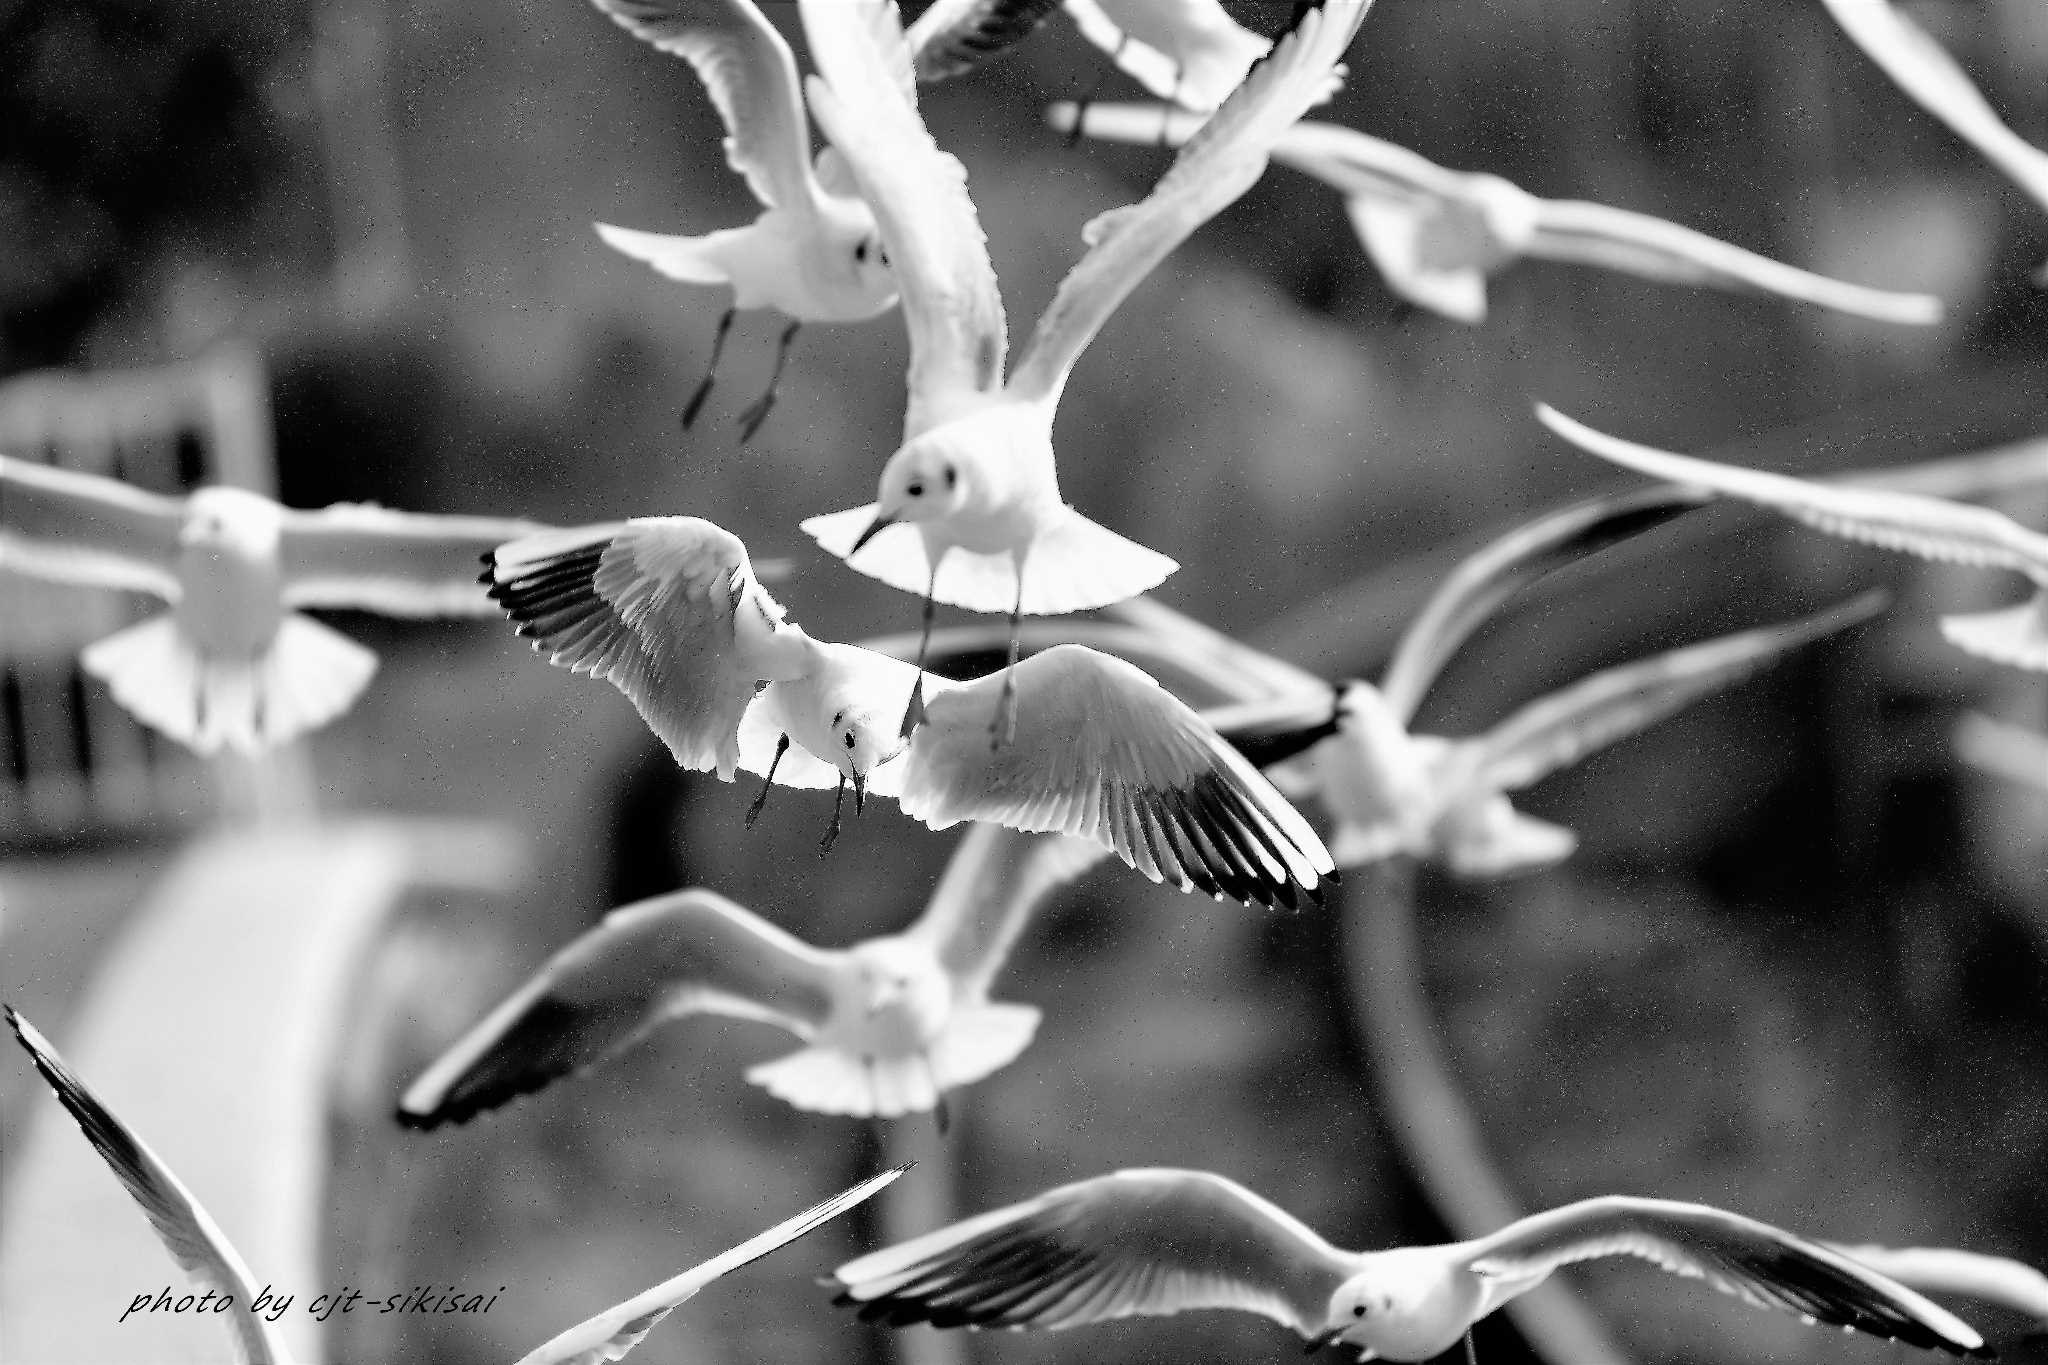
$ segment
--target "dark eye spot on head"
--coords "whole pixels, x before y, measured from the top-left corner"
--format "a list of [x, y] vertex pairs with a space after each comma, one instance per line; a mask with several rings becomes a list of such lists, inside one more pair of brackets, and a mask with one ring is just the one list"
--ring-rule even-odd
[[844, 735], [844, 746], [850, 750], [854, 748], [856, 741], [853, 733], [850, 731]]
[[892, 265], [891, 259], [885, 247], [878, 247], [877, 252], [880, 262], [883, 266], [888, 267]]
[[925, 486], [922, 480], [914, 480], [907, 485], [905, 490], [907, 495], [914, 498], [921, 497], [925, 494]]
[[845, 713], [843, 708], [834, 714], [830, 725], [835, 728], [840, 724]]
[[947, 465], [944, 470], [944, 480], [948, 489], [954, 488], [958, 481], [958, 472], [956, 467], [952, 465]]
[[1354, 1305], [1354, 1317], [1362, 1317], [1366, 1314], [1366, 1309], [1364, 1305]]
[[871, 244], [864, 238], [857, 245], [855, 251], [855, 258], [858, 263], [865, 263], [869, 254]]

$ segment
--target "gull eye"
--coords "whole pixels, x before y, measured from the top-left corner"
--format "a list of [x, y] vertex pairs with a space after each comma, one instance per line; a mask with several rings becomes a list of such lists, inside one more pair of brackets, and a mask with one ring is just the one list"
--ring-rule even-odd
[[921, 498], [925, 492], [925, 485], [921, 479], [910, 482], [906, 487], [905, 491], [907, 495], [913, 498]]
[[870, 250], [870, 243], [864, 238], [857, 245], [855, 249], [855, 258], [857, 263], [866, 263]]
[[843, 742], [845, 747], [850, 750], [854, 748], [856, 742], [854, 734], [850, 731], [845, 734]]
[[878, 247], [877, 252], [880, 262], [885, 267], [889, 267], [893, 264], [885, 247]]
[[956, 467], [952, 465], [947, 465], [944, 470], [944, 479], [948, 490], [952, 489], [958, 484], [958, 472]]
[[1355, 1318], [1361, 1318], [1366, 1315], [1366, 1307], [1362, 1304], [1354, 1306], [1353, 1313]]

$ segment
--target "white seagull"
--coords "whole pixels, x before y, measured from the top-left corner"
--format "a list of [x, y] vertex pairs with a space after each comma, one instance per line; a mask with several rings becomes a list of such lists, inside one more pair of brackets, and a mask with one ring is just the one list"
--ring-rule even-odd
[[[1086, 39], [1110, 55], [1117, 65], [1154, 95], [1193, 110], [1214, 111], [1242, 81], [1251, 66], [1271, 49], [1269, 41], [1235, 23], [1217, 0], [1064, 0], [1064, 9]], [[962, 74], [1026, 38], [1061, 4], [1061, 0], [937, 0], [908, 32], [919, 81], [930, 83]]]
[[1255, 1193], [1216, 1174], [1188, 1170], [1125, 1170], [1067, 1186], [851, 1261], [837, 1270], [841, 1302], [861, 1305], [861, 1318], [904, 1325], [1065, 1328], [1133, 1316], [1162, 1316], [1203, 1308], [1252, 1312], [1293, 1329], [1314, 1347], [1339, 1342], [1361, 1349], [1361, 1360], [1424, 1362], [1457, 1344], [1474, 1323], [1571, 1263], [1619, 1254], [1639, 1258], [1760, 1307], [1960, 1356], [1988, 1356], [1979, 1334], [1946, 1310], [1845, 1255], [1773, 1227], [1717, 1208], [1671, 1201], [1613, 1196], [1586, 1200], [1526, 1218], [1475, 1241], [1372, 1252], [1345, 1252]]
[[417, 1129], [462, 1121], [616, 1057], [668, 1022], [703, 1013], [772, 1023], [805, 1041], [801, 1051], [748, 1069], [746, 1078], [802, 1110], [887, 1119], [936, 1109], [944, 1125], [946, 1092], [975, 1082], [1013, 1061], [1030, 1042], [1041, 1016], [1036, 1008], [990, 1001], [990, 989], [1020, 932], [1044, 896], [1105, 856], [1093, 843], [978, 824], [971, 828], [922, 916], [906, 930], [839, 949], [818, 949], [711, 891], [691, 889], [620, 908], [560, 951], [429, 1067], [404, 1094], [397, 1118]]
[[[2048, 212], [2048, 152], [2020, 138], [1999, 116], [1951, 55], [1887, 0], [1822, 0], [1846, 33], [1906, 94], [1972, 146]], [[2044, 265], [2036, 280], [2048, 285], [2048, 265]]]
[[789, 47], [751, 0], [593, 0], [599, 9], [634, 36], [691, 62], [728, 129], [726, 157], [765, 208], [752, 224], [698, 236], [673, 236], [598, 224], [597, 231], [607, 244], [679, 282], [703, 286], [731, 286], [734, 298], [718, 323], [707, 373], [683, 409], [683, 426], [691, 426], [708, 396], [737, 309], [772, 308], [791, 319], [782, 333], [768, 388], [742, 414], [741, 442], [750, 439], [775, 403], [777, 382], [802, 322], [857, 323], [893, 308], [898, 292], [876, 224], [831, 147], [820, 151], [814, 172], [798, 70]]
[[[171, 1170], [91, 1092], [42, 1036], [11, 1007], [3, 1007], [6, 1018], [39, 1071], [113, 1173], [141, 1207], [169, 1254], [197, 1287], [225, 1298], [236, 1360], [244, 1365], [289, 1365], [293, 1359], [272, 1322], [250, 1308], [259, 1291], [245, 1263], [216, 1224]], [[909, 1167], [885, 1170], [726, 1252], [577, 1325], [521, 1358], [519, 1365], [593, 1365], [620, 1360], [662, 1319], [716, 1280], [802, 1236], [887, 1187]]]
[[[1872, 617], [1887, 604], [1884, 593], [1872, 593], [1800, 620], [1739, 632], [1595, 673], [1524, 706], [1480, 736], [1456, 739], [1409, 733], [1412, 710], [1404, 714], [1374, 685], [1356, 679], [1338, 688], [1333, 708], [1319, 708], [1297, 721], [1308, 748], [1264, 769], [1280, 791], [1295, 799], [1317, 798], [1336, 823], [1329, 845], [1338, 868], [1353, 868], [1404, 855], [1440, 863], [1456, 876], [1472, 879], [1504, 878], [1556, 865], [1577, 850], [1575, 832], [1515, 810], [1507, 794], [1527, 787], [1777, 662], [1790, 652]], [[1287, 747], [1278, 716], [1303, 710], [1300, 699], [1209, 713], [1225, 739], [1234, 739], [1240, 727], [1263, 745]]]
[[[891, 246], [913, 348], [904, 441], [882, 471], [876, 504], [804, 521], [803, 530], [862, 571], [924, 597], [927, 632], [935, 601], [1011, 615], [1013, 645], [1019, 615], [1061, 613], [1108, 605], [1157, 585], [1177, 565], [1084, 517], [1061, 498], [1051, 437], [1058, 400], [1075, 361], [1123, 299], [1177, 245], [1257, 182], [1274, 139], [1341, 81], [1340, 59], [1371, 0], [1332, 0], [1309, 10], [1185, 149], [1145, 201], [1097, 217], [1082, 233], [1091, 250], [1064, 280], [1015, 371], [1005, 380], [1006, 317], [961, 165], [936, 147], [891, 67], [908, 65], [892, 4], [852, 0], [808, 0], [802, 13], [828, 84], [811, 79], [813, 112], [845, 155]], [[919, 719], [921, 694], [914, 690], [902, 724], [906, 735]]]
[[1754, 503], [1836, 536], [1936, 561], [2013, 570], [2028, 576], [2035, 588], [2030, 600], [1990, 612], [1946, 616], [1940, 622], [1943, 633], [1954, 645], [1982, 657], [2030, 671], [2048, 672], [2048, 535], [2026, 529], [1996, 510], [1918, 494], [1822, 483], [1665, 452], [1597, 432], [1539, 403], [1536, 416], [1552, 431], [1585, 451], [1660, 480]]
[[227, 1320], [233, 1335], [235, 1359], [247, 1365], [288, 1365], [292, 1358], [275, 1325], [250, 1307], [259, 1291], [246, 1265], [209, 1214], [154, 1152], [109, 1110], [30, 1023], [10, 1006], [0, 1008], [34, 1065], [117, 1179], [141, 1208], [167, 1252], [196, 1287], [228, 1301]]
[[1891, 1248], [1877, 1245], [1828, 1243], [1830, 1247], [1911, 1288], [1929, 1296], [1965, 1298], [2002, 1307], [2034, 1319], [2038, 1323], [2048, 1323], [2048, 1276], [2031, 1265], [2010, 1258], [1950, 1248], [1924, 1247]]
[[[1943, 307], [1937, 298], [1855, 285], [1796, 268], [1656, 217], [1583, 201], [1542, 199], [1493, 174], [1453, 171], [1403, 147], [1342, 126], [1302, 121], [1287, 132], [1273, 148], [1273, 157], [1339, 189], [1362, 245], [1394, 293], [1416, 305], [1469, 324], [1485, 320], [1488, 277], [1527, 257], [1615, 269], [1653, 280], [1785, 297], [1883, 321], [1925, 325], [1940, 321]], [[1199, 132], [1201, 118], [1157, 106], [1057, 103], [1046, 115], [1053, 127], [1105, 140], [1152, 145], [1179, 145]]]
[[[1080, 646], [1058, 646], [976, 682], [937, 680], [925, 723], [906, 740], [893, 719], [919, 670], [864, 647], [812, 640], [752, 578], [741, 542], [711, 523], [691, 518], [642, 518], [583, 534], [547, 534], [498, 548], [484, 573], [492, 595], [551, 662], [606, 678], [622, 690], [685, 768], [711, 769], [729, 781], [735, 765], [766, 779], [747, 817], [751, 824], [764, 806], [770, 784], [838, 791], [826, 848], [839, 832], [844, 793], [851, 784], [859, 811], [869, 792], [896, 798], [904, 812], [939, 830], [968, 819], [1085, 838], [1113, 851], [1150, 879], [1251, 903], [1292, 906], [1317, 899], [1333, 864], [1308, 823], [1192, 710], [1128, 663]], [[997, 749], [988, 740], [1011, 698], [1027, 693], [1012, 711], [1013, 743]]]
[[598, 1365], [619, 1360], [629, 1353], [662, 1319], [717, 1280], [798, 1239], [863, 1202], [893, 1182], [909, 1168], [907, 1164], [881, 1172], [697, 1266], [655, 1286], [571, 1328], [521, 1358], [515, 1365]]
[[84, 669], [107, 683], [117, 701], [143, 721], [201, 753], [262, 751], [329, 722], [350, 706], [376, 669], [375, 653], [299, 612], [300, 608], [345, 608], [403, 617], [491, 615], [493, 606], [475, 583], [477, 557], [497, 543], [542, 529], [537, 523], [508, 519], [413, 514], [347, 503], [312, 512], [289, 509], [253, 492], [226, 486], [201, 488], [183, 499], [147, 492], [115, 480], [0, 455], [0, 568], [56, 581], [147, 593], [169, 601], [172, 610], [92, 643], [80, 656]]

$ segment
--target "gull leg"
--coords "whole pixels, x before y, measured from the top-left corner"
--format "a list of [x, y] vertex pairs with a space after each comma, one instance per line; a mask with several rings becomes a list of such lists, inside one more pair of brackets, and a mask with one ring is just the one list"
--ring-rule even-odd
[[717, 367], [736, 313], [736, 308], [730, 306], [722, 315], [716, 329], [711, 355], [705, 375], [683, 409], [681, 416], [681, 425], [686, 431], [692, 426], [713, 387]]
[[922, 1055], [928, 1078], [934, 1090], [935, 1100], [933, 1111], [939, 1136], [943, 1138], [948, 1134], [950, 1123], [950, 1108], [944, 1091], [939, 1085], [937, 1076], [928, 1053]]
[[799, 321], [791, 321], [781, 335], [774, 365], [767, 387], [760, 397], [743, 411], [740, 418], [741, 426], [740, 442], [743, 446], [753, 437], [775, 404], [778, 385], [792, 344], [801, 326]]
[[762, 787], [756, 799], [752, 802], [745, 815], [745, 825], [750, 828], [754, 825], [764, 809], [773, 785], [774, 775], [780, 761], [790, 746], [789, 737], [785, 734], [780, 736], [768, 772], [764, 778]]
[[931, 634], [936, 614], [935, 588], [937, 561], [933, 560], [929, 574], [927, 592], [923, 603], [921, 636], [917, 664], [917, 675], [899, 732], [900, 738], [909, 739], [925, 717], [925, 708], [922, 685]]
[[1477, 1365], [1476, 1349], [1472, 1329], [1469, 1325], [1463, 1337], [1467, 1365]]
[[1008, 660], [1004, 673], [1004, 681], [995, 715], [989, 725], [991, 750], [995, 750], [1014, 740], [1017, 718], [1017, 694], [1015, 675], [1021, 648], [1021, 611], [1023, 566], [1016, 564], [1017, 590], [1009, 618], [1010, 634]]
[[838, 838], [842, 828], [842, 815], [847, 782], [846, 776], [842, 772], [835, 796], [835, 804], [830, 825], [820, 845], [821, 852], [829, 852]]

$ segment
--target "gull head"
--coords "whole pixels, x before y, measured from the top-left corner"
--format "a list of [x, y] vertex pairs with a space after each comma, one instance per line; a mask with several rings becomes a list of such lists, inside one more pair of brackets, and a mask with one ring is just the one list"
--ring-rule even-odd
[[190, 496], [179, 534], [181, 544], [188, 549], [200, 549], [247, 560], [274, 559], [280, 543], [284, 518], [282, 509], [275, 502], [247, 490], [225, 486], [202, 487]]
[[888, 250], [870, 209], [862, 200], [825, 194], [818, 202], [819, 238], [815, 258], [833, 320], [855, 321], [878, 315], [897, 305], [899, 292]]
[[915, 523], [941, 521], [965, 509], [976, 488], [977, 468], [952, 442], [931, 439], [945, 432], [942, 427], [901, 447], [887, 463], [879, 481], [875, 520], [854, 544], [854, 553], [885, 526], [905, 522]]
[[1449, 1348], [1468, 1328], [1480, 1305], [1479, 1285], [1462, 1286], [1459, 1277], [1444, 1273], [1446, 1266], [1424, 1260], [1414, 1248], [1372, 1254], [1369, 1267], [1342, 1283], [1332, 1295], [1325, 1316], [1325, 1331], [1310, 1342], [1310, 1350], [1339, 1341], [1365, 1350], [1366, 1357], [1408, 1362], [1426, 1360]]
[[909, 687], [862, 688], [858, 695], [848, 695], [853, 689], [841, 689], [840, 697], [830, 699], [830, 752], [827, 756], [854, 786], [857, 812], [864, 804], [868, 778], [876, 768], [896, 758], [908, 744], [900, 735], [900, 710]]
[[897, 938], [881, 938], [864, 942], [852, 950], [855, 983], [854, 1000], [864, 1023], [874, 1034], [869, 1042], [885, 1051], [922, 1051], [943, 1025], [951, 1003], [951, 983], [927, 950]]

